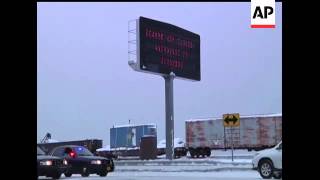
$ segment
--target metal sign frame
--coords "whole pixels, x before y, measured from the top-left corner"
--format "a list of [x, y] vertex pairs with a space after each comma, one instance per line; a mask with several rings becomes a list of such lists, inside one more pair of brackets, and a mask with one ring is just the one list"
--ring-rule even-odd
[[[172, 29], [178, 30], [182, 32], [189, 35], [191, 34], [198, 40], [197, 49], [194, 50], [196, 55], [199, 55], [199, 62], [196, 62], [200, 70], [193, 72], [195, 74], [190, 74], [180, 71], [181, 76], [177, 76], [174, 71], [168, 70], [171, 71], [167, 74], [165, 74], [148, 70], [144, 70], [143, 67], [141, 69], [140, 39], [141, 41], [140, 32], [140, 19], [145, 17], [140, 17], [139, 19], [128, 21], [128, 63], [131, 68], [136, 71], [143, 72], [151, 74], [159, 75], [163, 77], [165, 81], [165, 108], [166, 120], [165, 124], [166, 128], [166, 158], [172, 160], [174, 157], [174, 116], [173, 93], [173, 82], [174, 78], [178, 78], [193, 81], [201, 81], [200, 46], [200, 37], [199, 35], [176, 26], [158, 21], [146, 18], [144, 18], [164, 25], [166, 24]], [[131, 39], [131, 34], [136, 39]], [[135, 46], [132, 50], [131, 45]], [[184, 76], [190, 76], [188, 77], [182, 77]], [[189, 71], [184, 70], [188, 73]]]

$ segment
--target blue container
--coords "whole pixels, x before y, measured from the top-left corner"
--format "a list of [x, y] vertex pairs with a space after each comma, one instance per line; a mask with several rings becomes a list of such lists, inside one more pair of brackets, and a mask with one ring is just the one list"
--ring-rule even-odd
[[150, 135], [157, 136], [156, 125], [152, 124], [148, 124], [146, 125], [132, 125], [116, 126], [112, 128], [110, 128], [110, 144], [111, 148], [133, 148], [140, 147], [141, 136]]

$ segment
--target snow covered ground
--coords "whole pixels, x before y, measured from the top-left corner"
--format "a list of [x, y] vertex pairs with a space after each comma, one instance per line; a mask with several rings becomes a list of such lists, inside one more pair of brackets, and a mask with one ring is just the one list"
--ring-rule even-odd
[[242, 166], [246, 166], [250, 165], [251, 167], [251, 159], [234, 159], [232, 162], [232, 159], [215, 159], [206, 158], [202, 159], [176, 159], [171, 161], [166, 159], [148, 160], [142, 160], [144, 161], [138, 160], [128, 160], [114, 161], [116, 167], [131, 166], [135, 167], [136, 166], [187, 166], [199, 167], [204, 166], [219, 166], [223, 165]]
[[251, 170], [252, 166], [250, 165], [236, 165], [238, 166], [232, 165], [204, 165], [179, 165], [163, 166], [164, 165], [155, 166], [147, 165], [143, 166], [140, 165], [136, 166], [118, 166], [116, 172], [217, 172], [233, 170], [233, 171], [237, 170], [238, 171], [246, 171]]
[[125, 160], [115, 161], [116, 172], [215, 172], [227, 170], [252, 170], [252, 159], [234, 159], [233, 161], [230, 159], [216, 159], [210, 158], [194, 159], [190, 159], [185, 157], [179, 159], [169, 160], [165, 159], [147, 160]]
[[[62, 176], [61, 179], [84, 180], [164, 180], [162, 179], [171, 180], [213, 180], [211, 179], [218, 180], [260, 180], [262, 179], [256, 171], [250, 170], [252, 171], [232, 171], [210, 172], [168, 172], [165, 173], [161, 172], [114, 172], [107, 175], [107, 177], [100, 177], [96, 175], [91, 175], [85, 179], [79, 175], [74, 175], [69, 178]], [[45, 179], [50, 179], [48, 178], [42, 178]]]
[[[231, 151], [213, 151], [217, 155], [206, 158], [201, 158], [193, 159], [188, 157], [184, 157], [170, 161], [166, 159], [162, 158], [154, 160], [121, 160], [115, 161], [116, 168], [114, 172], [108, 174], [107, 177], [101, 177], [93, 174], [86, 178], [83, 178], [79, 175], [74, 175], [70, 178], [63, 177], [60, 179], [67, 179], [100, 180], [106, 179], [111, 180], [164, 180], [162, 179], [171, 180], [207, 180], [211, 179], [220, 180], [253, 180], [262, 179], [257, 171], [252, 170], [251, 160], [256, 151], [249, 152], [245, 150], [236, 150], [234, 155], [239, 157], [233, 161], [229, 158]], [[241, 158], [241, 155], [245, 156], [247, 158]], [[39, 178], [42, 179], [50, 179], [48, 178]]]
[[223, 164], [231, 164], [235, 165], [242, 164], [251, 164], [252, 159], [256, 151], [239, 150], [235, 150], [234, 153], [233, 162], [231, 154], [232, 156], [231, 150], [226, 151], [222, 150], [214, 150], [213, 149], [212, 154], [210, 157], [200, 158], [192, 158], [188, 155], [177, 159], [172, 160], [172, 161], [165, 159], [165, 155], [160, 156], [159, 155], [157, 159], [153, 160], [139, 160], [139, 157], [133, 157], [119, 158], [119, 160], [115, 160], [115, 164], [120, 166], [125, 165], [153, 165], [157, 164], [162, 165], [181, 165], [192, 164], [197, 165], [201, 164], [202, 165], [206, 164], [210, 165]]
[[[225, 150], [227, 151], [221, 150], [212, 150], [211, 152], [211, 156], [231, 156], [232, 152], [232, 150]], [[251, 150], [253, 151], [251, 151], [238, 149], [233, 151], [234, 155], [242, 156], [246, 155], [250, 155], [252, 156], [258, 151]]]

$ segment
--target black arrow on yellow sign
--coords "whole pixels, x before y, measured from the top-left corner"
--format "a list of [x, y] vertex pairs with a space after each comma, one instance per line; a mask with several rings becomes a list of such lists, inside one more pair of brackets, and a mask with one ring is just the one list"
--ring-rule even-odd
[[228, 114], [224, 115], [224, 122], [225, 126], [239, 126], [239, 122], [238, 124], [239, 119], [239, 115], [237, 114]]
[[229, 124], [231, 123], [229, 122], [233, 122], [234, 125], [238, 120], [237, 117], [236, 117], [233, 115], [231, 115], [231, 119], [229, 115], [225, 120], [226, 123]]

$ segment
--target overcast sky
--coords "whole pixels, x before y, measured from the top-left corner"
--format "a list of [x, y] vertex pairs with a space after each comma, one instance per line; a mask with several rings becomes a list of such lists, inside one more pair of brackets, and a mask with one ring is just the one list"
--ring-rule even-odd
[[221, 117], [225, 113], [238, 113], [242, 115], [282, 113], [282, 8], [281, 3], [276, 3], [276, 29], [250, 29], [250, 2], [204, 3], [63, 3], [40, 2], [37, 8], [37, 142], [48, 132], [52, 133], [52, 138], [60, 141], [93, 138], [102, 139], [104, 145], [109, 144], [109, 138], [110, 128], [114, 125], [128, 124], [128, 119], [134, 124], [156, 123], [158, 133], [158, 140], [165, 139], [165, 98], [164, 79], [160, 76], [133, 71], [128, 65], [128, 21], [142, 16], [170, 23], [196, 33], [201, 36], [201, 82], [174, 79], [174, 103], [175, 137], [185, 138], [185, 121], [192, 118]]

